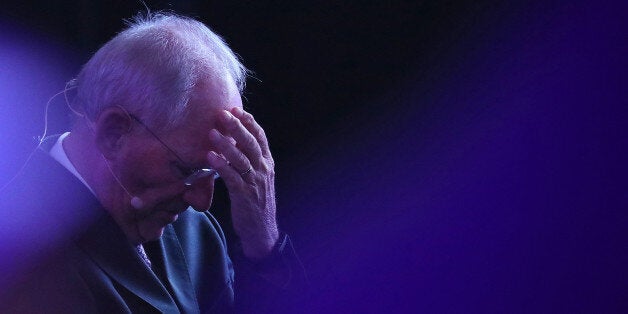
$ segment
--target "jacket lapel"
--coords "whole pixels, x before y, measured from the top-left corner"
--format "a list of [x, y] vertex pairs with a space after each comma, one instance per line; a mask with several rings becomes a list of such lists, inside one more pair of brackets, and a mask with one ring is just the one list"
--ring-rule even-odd
[[200, 313], [200, 311], [196, 297], [195, 290], [190, 278], [187, 264], [178, 238], [172, 225], [167, 225], [160, 240], [162, 253], [165, 258], [163, 259], [165, 275], [171, 286], [173, 293], [181, 306], [182, 312], [189, 313]]
[[175, 302], [169, 294], [164, 286], [155, 275], [144, 263], [115, 222], [109, 215], [103, 215], [78, 242], [79, 247], [83, 250], [114, 280], [139, 297], [160, 311], [167, 313], [178, 313], [179, 311]]
[[[51, 178], [46, 182], [48, 188], [52, 190], [48, 193], [48, 197], [41, 197], [42, 203], [53, 209], [48, 215], [51, 221], [55, 221], [54, 225], [65, 225], [63, 229], [55, 228], [55, 234], [59, 237], [71, 238], [75, 240], [79, 248], [85, 252], [114, 280], [158, 310], [167, 313], [179, 313], [179, 309], [165, 287], [150, 269], [146, 266], [113, 218], [107, 214], [93, 195], [81, 182], [46, 153], [55, 142], [58, 137], [51, 137], [42, 144], [42, 151], [34, 155], [33, 163], [36, 167], [31, 171], [38, 174], [38, 178]], [[184, 283], [180, 284], [180, 279], [177, 279], [177, 286], [182, 287], [174, 290], [189, 289]], [[182, 253], [172, 254], [184, 263]], [[178, 278], [185, 275], [172, 269], [171, 273], [178, 274]], [[167, 227], [173, 237], [177, 241], [171, 226]]]

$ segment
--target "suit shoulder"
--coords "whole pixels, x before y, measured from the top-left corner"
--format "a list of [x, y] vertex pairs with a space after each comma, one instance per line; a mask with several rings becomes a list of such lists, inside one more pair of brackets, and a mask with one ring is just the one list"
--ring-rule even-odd
[[182, 237], [186, 240], [197, 240], [205, 242], [210, 241], [218, 243], [226, 249], [226, 240], [222, 228], [216, 219], [209, 212], [198, 212], [189, 207], [188, 209], [180, 214], [178, 219], [172, 224], [177, 234], [177, 236]]

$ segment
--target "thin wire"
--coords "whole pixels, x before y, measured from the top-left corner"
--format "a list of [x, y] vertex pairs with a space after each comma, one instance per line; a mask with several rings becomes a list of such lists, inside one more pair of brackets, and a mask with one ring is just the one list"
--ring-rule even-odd
[[[186, 186], [191, 186], [195, 180], [211, 175], [213, 175], [215, 180], [220, 177], [218, 173], [214, 169], [208, 168], [210, 169], [198, 169], [185, 172], [186, 177], [184, 182]], [[127, 112], [128, 115], [142, 126], [158, 141], [169, 151], [175, 156], [182, 165], [187, 165], [187, 163], [172, 149], [162, 140], [145, 124], [136, 116]], [[121, 107], [125, 112], [127, 111]]]
[[76, 88], [76, 86], [72, 86], [68, 87], [70, 83], [74, 84], [74, 80], [70, 80], [72, 81], [67, 82], [63, 90], [55, 94], [49, 98], [45, 106], [44, 111], [44, 127], [42, 135], [37, 137], [37, 145], [29, 155], [22, 165], [13, 177], [6, 183], [0, 188], [0, 193], [4, 191], [23, 171], [26, 167], [28, 163], [32, 158], [37, 151], [41, 146], [46, 137], [48, 130], [48, 120], [49, 108], [54, 98], [55, 98], [61, 94], [64, 94], [65, 99], [68, 106], [73, 111], [74, 111], [69, 105], [67, 95], [67, 91]]
[[134, 197], [126, 188], [122, 183], [120, 179], [119, 179], [117, 175], [115, 175], [108, 161], [104, 156], [105, 155], [100, 154], [102, 157], [107, 167], [114, 178], [127, 194], [130, 198], [132, 198]]
[[141, 125], [157, 140], [169, 151], [178, 159], [181, 164], [186, 165], [186, 163], [179, 156], [176, 152], [167, 145], [147, 126], [138, 118], [136, 116], [127, 113], [130, 117], [136, 121]]
[[72, 79], [66, 83], [64, 92], [64, 96], [66, 103], [67, 107], [75, 114], [80, 117], [84, 117], [85, 116], [84, 113], [79, 112], [72, 107], [68, 98], [67, 93], [68, 90], [76, 88], [76, 79]]
[[[130, 198], [134, 197], [125, 186], [118, 177], [113, 171], [108, 160], [106, 158], [101, 152], [100, 155], [102, 158], [109, 171], [114, 178], [124, 191]], [[78, 114], [84, 119], [87, 126], [90, 131], [95, 138], [96, 134], [94, 130], [90, 124], [89, 121], [85, 115], [80, 115], [82, 114], [78, 113], [71, 108], [68, 102], [68, 105], [72, 111], [73, 111]]]

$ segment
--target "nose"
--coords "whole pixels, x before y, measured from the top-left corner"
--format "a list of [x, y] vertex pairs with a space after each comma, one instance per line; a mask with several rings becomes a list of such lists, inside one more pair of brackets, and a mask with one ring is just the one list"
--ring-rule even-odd
[[214, 178], [204, 178], [203, 180], [199, 180], [188, 186], [186, 190], [183, 195], [184, 201], [188, 203], [194, 210], [201, 212], [206, 211], [210, 208], [213, 196], [214, 190]]

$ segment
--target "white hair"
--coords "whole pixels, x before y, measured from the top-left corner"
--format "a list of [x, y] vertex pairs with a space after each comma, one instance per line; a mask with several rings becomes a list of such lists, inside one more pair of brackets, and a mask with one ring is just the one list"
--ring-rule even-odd
[[172, 14], [158, 13], [149, 13], [144, 16], [139, 16], [130, 21], [128, 27], [100, 48], [83, 67], [76, 80], [77, 93], [74, 108], [81, 108], [85, 115], [93, 122], [105, 108], [117, 105], [142, 118], [144, 123], [159, 131], [164, 131], [175, 127], [184, 121], [189, 110], [186, 110], [194, 87], [203, 79], [217, 79], [228, 73], [236, 84], [240, 92], [244, 89], [247, 70], [221, 37], [200, 22], [193, 19]]

